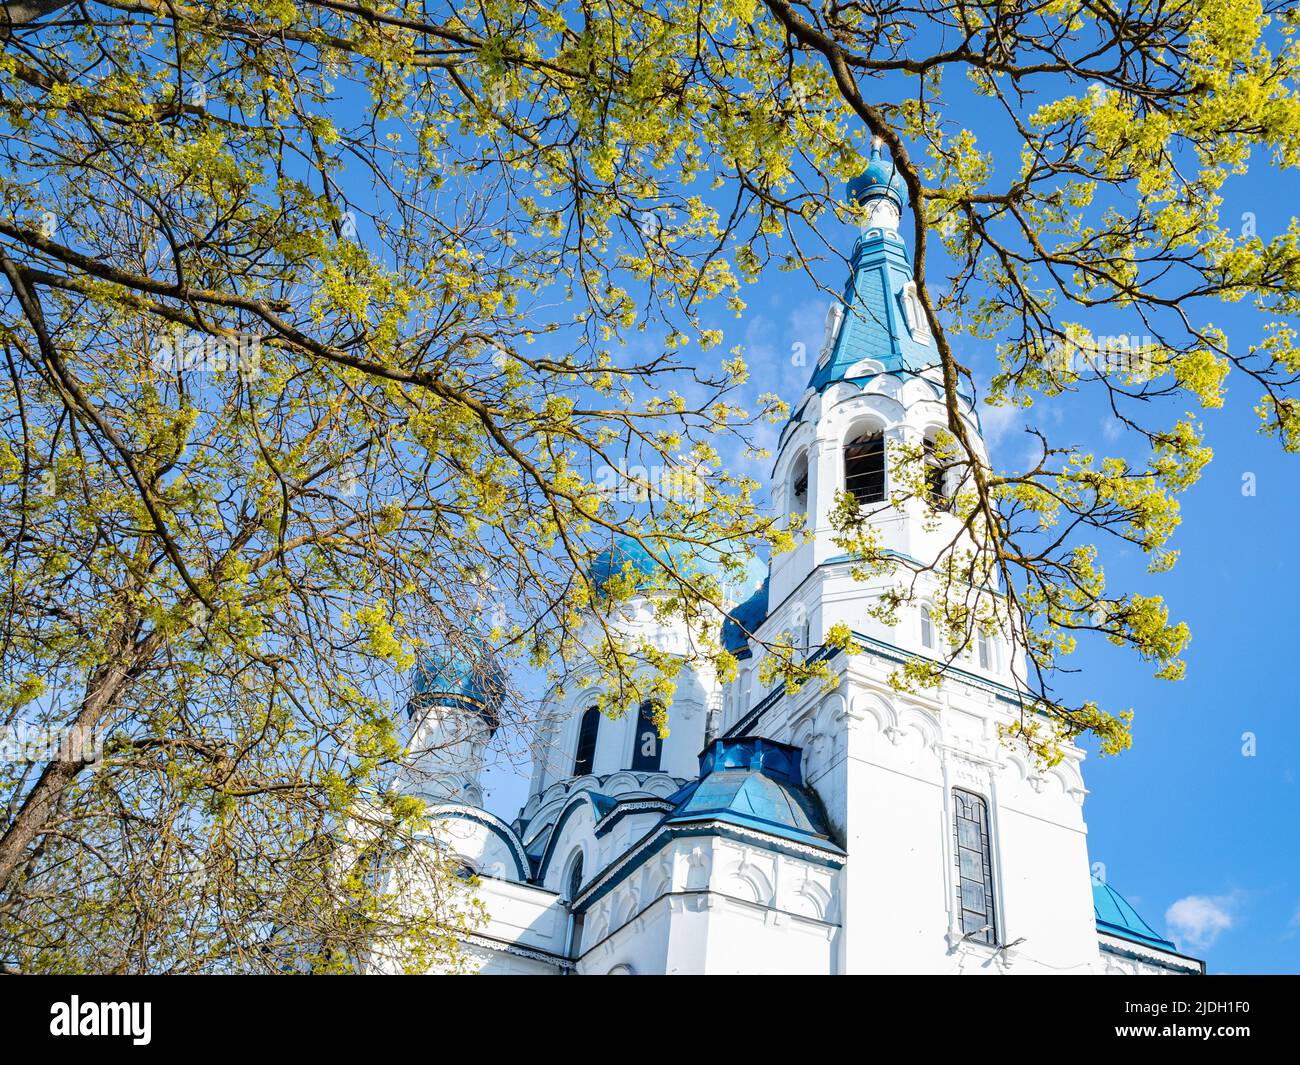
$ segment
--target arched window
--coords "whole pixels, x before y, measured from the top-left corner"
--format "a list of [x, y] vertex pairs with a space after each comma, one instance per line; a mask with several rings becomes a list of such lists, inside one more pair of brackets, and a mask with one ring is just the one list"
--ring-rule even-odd
[[631, 769], [635, 771], [644, 772], [657, 772], [660, 768], [662, 749], [662, 743], [655, 720], [656, 703], [648, 700], [641, 703], [638, 712]]
[[[571, 905], [581, 889], [583, 880], [583, 856], [580, 850], [572, 861], [566, 883], [565, 901]], [[568, 950], [569, 957], [577, 957], [581, 950], [584, 914], [571, 911]]]
[[792, 470], [791, 489], [790, 499], [792, 512], [796, 514], [806, 514], [808, 505], [808, 491], [809, 469], [807, 454], [802, 452], [795, 460]]
[[936, 440], [931, 437], [926, 437], [923, 446], [923, 459], [925, 467], [925, 490], [927, 503], [932, 507], [939, 510], [948, 510], [951, 502], [947, 486], [947, 473], [944, 462], [939, 458]]
[[583, 855], [580, 850], [572, 859], [566, 883], [565, 899], [570, 902], [576, 897], [582, 886], [583, 874]]
[[953, 789], [955, 854], [957, 878], [957, 902], [960, 927], [964, 938], [993, 945], [997, 942], [996, 916], [994, 906], [991, 848], [987, 803], [983, 797], [961, 789]]
[[924, 604], [920, 608], [921, 636], [922, 645], [926, 648], [933, 649], [934, 645], [934, 630], [930, 607]]
[[910, 281], [905, 284], [901, 294], [901, 300], [908, 325], [914, 340], [923, 343], [928, 343], [931, 333], [924, 309], [919, 297], [917, 286], [914, 281]]
[[580, 725], [573, 771], [574, 777], [593, 773], [595, 754], [600, 721], [600, 712], [597, 706], [591, 706], [584, 712]]
[[995, 668], [995, 659], [992, 644], [989, 636], [985, 632], [979, 632], [977, 639], [979, 667], [985, 670], [991, 670]]
[[845, 446], [844, 452], [845, 470], [845, 489], [852, 494], [860, 505], [881, 502], [885, 499], [885, 446], [883, 433], [869, 431]]

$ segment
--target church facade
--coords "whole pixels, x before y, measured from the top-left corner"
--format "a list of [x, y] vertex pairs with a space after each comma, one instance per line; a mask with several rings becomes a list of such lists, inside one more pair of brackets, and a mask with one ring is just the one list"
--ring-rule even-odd
[[[593, 707], [592, 691], [572, 681], [543, 706], [528, 801], [509, 823], [483, 809], [477, 774], [496, 718], [491, 689], [445, 661], [424, 671], [409, 711], [414, 767], [404, 787], [429, 802], [437, 836], [477, 878], [489, 920], [463, 945], [482, 973], [591, 974], [1126, 973], [1197, 974], [1205, 968], [1151, 928], [1116, 891], [1089, 872], [1081, 750], [1045, 771], [998, 734], [1018, 713], [1014, 649], [995, 634], [980, 635], [934, 688], [904, 695], [890, 685], [890, 675], [911, 658], [943, 658], [924, 590], [887, 625], [864, 610], [894, 579], [855, 580], [851, 561], [831, 540], [831, 507], [841, 489], [868, 505], [892, 498], [885, 453], [893, 443], [928, 452], [948, 420], [937, 362], [899, 229], [902, 186], [878, 151], [849, 192], [870, 216], [855, 246], [844, 300], [828, 314], [825, 346], [779, 443], [770, 490], [777, 513], [805, 513], [810, 537], [793, 551], [774, 556], [765, 578], [723, 622], [722, 639], [740, 661], [739, 677], [727, 684], [686, 669], [679, 680], [667, 738], [658, 737], [649, 703], [611, 721]], [[902, 560], [932, 560], [952, 538], [951, 518], [914, 498], [875, 517], [881, 544]], [[837, 684], [765, 689], [759, 677], [764, 644], [787, 632], [807, 655], [825, 655]], [[687, 650], [688, 632], [658, 621], [646, 596], [623, 609], [619, 625], [668, 652]], [[614, 571], [651, 574], [655, 563], [638, 544], [623, 540], [605, 552], [594, 582]], [[825, 633], [841, 622], [854, 631], [854, 654], [822, 650]], [[961, 413], [977, 441], [979, 420], [968, 402]]]

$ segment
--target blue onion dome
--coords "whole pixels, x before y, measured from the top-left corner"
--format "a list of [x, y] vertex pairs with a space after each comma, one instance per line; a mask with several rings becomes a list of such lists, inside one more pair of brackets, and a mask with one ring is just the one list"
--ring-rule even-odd
[[766, 578], [756, 592], [728, 613], [723, 623], [721, 637], [723, 648], [733, 654], [745, 651], [748, 645], [749, 635], [766, 619], [768, 612], [769, 583]]
[[904, 206], [906, 187], [894, 163], [883, 156], [881, 143], [878, 139], [873, 145], [868, 166], [859, 176], [849, 181], [847, 185], [848, 196], [851, 202], [861, 205], [871, 198], [885, 196], [893, 200], [900, 209]]
[[659, 566], [644, 546], [632, 537], [623, 536], [615, 539], [611, 546], [598, 553], [587, 571], [587, 576], [593, 587], [601, 590], [613, 578], [628, 575], [638, 586], [654, 577]]
[[411, 698], [407, 708], [408, 717], [421, 706], [434, 705], [462, 706], [478, 712], [494, 731], [499, 723], [499, 713], [508, 688], [508, 679], [485, 641], [476, 636], [466, 636], [456, 644], [424, 650], [419, 656], [413, 673]]
[[[652, 587], [663, 575], [663, 567], [643, 544], [631, 536], [618, 536], [611, 544], [596, 555], [587, 571], [588, 580], [598, 592], [603, 591], [611, 580], [629, 578], [636, 589]], [[674, 568], [685, 575], [701, 576], [712, 573], [718, 568], [703, 558], [701, 552], [691, 544], [680, 542], [669, 542], [655, 548], [655, 554], [670, 561]]]

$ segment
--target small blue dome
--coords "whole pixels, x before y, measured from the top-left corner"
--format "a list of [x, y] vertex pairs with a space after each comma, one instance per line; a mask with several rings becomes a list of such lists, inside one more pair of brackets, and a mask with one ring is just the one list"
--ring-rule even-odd
[[420, 655], [413, 673], [412, 696], [407, 709], [409, 717], [420, 704], [461, 705], [479, 712], [494, 730], [499, 720], [499, 712], [507, 690], [508, 680], [483, 639], [472, 637], [465, 640], [459, 645], [427, 650]]
[[721, 640], [723, 648], [733, 654], [743, 651], [747, 648], [749, 636], [766, 618], [768, 613], [768, 603], [769, 583], [766, 578], [759, 589], [751, 596], [732, 610], [723, 622]]
[[861, 205], [868, 199], [873, 197], [886, 196], [894, 200], [900, 211], [905, 201], [905, 185], [893, 162], [884, 159], [880, 143], [876, 142], [873, 146], [868, 166], [859, 176], [849, 181], [847, 185], [848, 198], [854, 203]]

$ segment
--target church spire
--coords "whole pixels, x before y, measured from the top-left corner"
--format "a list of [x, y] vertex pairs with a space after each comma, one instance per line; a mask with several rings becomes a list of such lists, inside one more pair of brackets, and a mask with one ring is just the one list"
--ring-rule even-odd
[[909, 256], [898, 227], [906, 190], [893, 162], [885, 159], [879, 141], [875, 142], [867, 168], [847, 185], [848, 198], [867, 212], [867, 218], [852, 250], [851, 269], [841, 302], [828, 315], [826, 341], [809, 385], [817, 393], [839, 380], [871, 373], [908, 371], [918, 373], [936, 362], [931, 337], [918, 297]]

